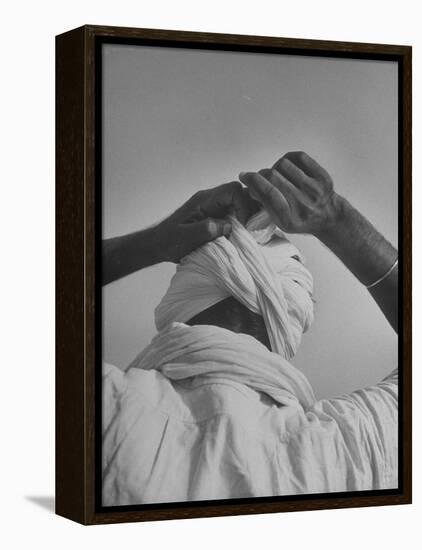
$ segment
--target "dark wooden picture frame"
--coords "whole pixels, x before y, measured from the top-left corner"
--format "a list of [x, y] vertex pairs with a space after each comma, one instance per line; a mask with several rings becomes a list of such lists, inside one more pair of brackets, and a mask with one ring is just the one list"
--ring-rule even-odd
[[[400, 504], [411, 503], [412, 448], [411, 361], [411, 47], [407, 46], [338, 42], [95, 26], [83, 26], [56, 37], [56, 303], [56, 510], [58, 514], [84, 524], [91, 524], [246, 514]], [[98, 452], [101, 441], [101, 383], [98, 366], [101, 361], [101, 343], [99, 338], [101, 318], [100, 256], [99, 237], [101, 166], [98, 161], [101, 142], [100, 99], [101, 66], [98, 55], [104, 42], [239, 51], [266, 52], [314, 56], [397, 61], [399, 70], [399, 271], [401, 295], [399, 334], [399, 482], [398, 490], [310, 495], [217, 502], [200, 502], [103, 508], [99, 504], [101, 468]]]

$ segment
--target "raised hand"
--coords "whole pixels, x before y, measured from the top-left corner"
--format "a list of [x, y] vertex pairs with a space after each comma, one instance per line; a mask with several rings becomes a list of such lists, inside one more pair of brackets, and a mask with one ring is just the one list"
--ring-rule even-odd
[[307, 233], [317, 235], [333, 222], [338, 214], [338, 196], [334, 191], [333, 182], [329, 174], [313, 159], [304, 152], [289, 152], [277, 161], [271, 169], [263, 169], [257, 172], [242, 172], [238, 177], [248, 188], [252, 197], [259, 202], [270, 214], [277, 225], [284, 231], [290, 233]]
[[243, 224], [255, 212], [259, 209], [259, 204], [252, 199], [246, 189], [238, 182], [231, 182], [209, 190], [199, 191], [170, 216], [155, 226], [129, 234], [109, 239], [103, 241], [102, 266], [102, 278], [103, 284], [107, 284], [146, 267], [165, 261], [177, 262], [196, 248], [223, 235], [228, 235], [231, 230], [231, 226], [224, 218], [229, 214], [235, 215]]
[[238, 182], [230, 182], [211, 189], [199, 191], [169, 217], [155, 227], [161, 253], [161, 261], [169, 261], [178, 262], [181, 258], [200, 246], [221, 236], [230, 234], [231, 228], [230, 223], [223, 218], [229, 214], [234, 214], [243, 224], [260, 207], [250, 196], [246, 189]]

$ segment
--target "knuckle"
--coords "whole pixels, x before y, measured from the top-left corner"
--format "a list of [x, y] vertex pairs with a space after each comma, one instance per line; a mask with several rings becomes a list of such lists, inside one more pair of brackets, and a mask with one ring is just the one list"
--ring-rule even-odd
[[327, 175], [327, 177], [323, 180], [326, 193], [330, 193], [333, 191], [334, 187], [333, 181], [332, 181], [331, 177]]
[[234, 181], [224, 184], [226, 189], [230, 191], [234, 194], [238, 194], [243, 188], [241, 183], [237, 181]]
[[265, 186], [262, 190], [261, 193], [263, 196], [263, 197], [268, 199], [269, 198], [273, 197], [276, 191], [274, 187], [271, 185], [267, 185], [269, 186]]
[[259, 174], [265, 178], [267, 178], [272, 175], [273, 170], [271, 169], [265, 168], [258, 170], [258, 174]]
[[204, 190], [199, 190], [193, 195], [192, 199], [196, 201], [198, 201], [202, 199], [204, 195]]
[[280, 175], [277, 169], [273, 168], [271, 169], [265, 169], [265, 174], [263, 174], [264, 177], [272, 184], [273, 184], [279, 180]]

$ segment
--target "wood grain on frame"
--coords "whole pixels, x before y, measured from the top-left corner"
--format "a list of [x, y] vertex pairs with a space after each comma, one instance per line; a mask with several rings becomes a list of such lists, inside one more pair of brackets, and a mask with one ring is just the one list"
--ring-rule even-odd
[[[411, 175], [411, 47], [404, 46], [172, 31], [94, 26], [84, 26], [56, 37], [56, 513], [84, 524], [90, 524], [215, 516], [400, 504], [411, 503]], [[101, 197], [96, 195], [101, 174], [97, 161], [100, 144], [99, 121], [95, 119], [101, 85], [97, 66], [96, 49], [101, 42], [134, 43], [216, 49], [374, 59], [390, 59], [399, 63], [399, 133], [400, 241], [402, 296], [402, 316], [400, 340], [400, 423], [402, 483], [398, 492], [378, 491], [356, 494], [300, 496], [218, 503], [190, 503], [102, 509], [98, 496], [101, 483], [98, 444], [101, 440], [100, 417], [101, 410], [98, 377], [101, 367], [101, 351], [98, 330], [98, 318], [101, 311], [101, 292], [96, 286], [98, 275], [98, 215]]]
[[86, 106], [84, 98], [84, 31], [72, 31], [56, 39], [56, 513], [83, 523], [85, 522], [85, 459], [88, 451], [85, 440], [86, 417], [84, 408], [86, 380], [85, 375], [85, 303], [84, 280], [85, 273], [84, 256], [85, 228], [84, 222], [85, 184], [84, 147], [85, 134], [84, 119]]

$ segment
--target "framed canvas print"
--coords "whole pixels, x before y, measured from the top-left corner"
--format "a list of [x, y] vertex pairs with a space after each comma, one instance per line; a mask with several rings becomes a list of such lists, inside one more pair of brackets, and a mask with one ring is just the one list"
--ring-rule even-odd
[[411, 503], [411, 47], [97, 26], [84, 26], [56, 37], [57, 356], [56, 360], [56, 513], [84, 524], [88, 524]]

